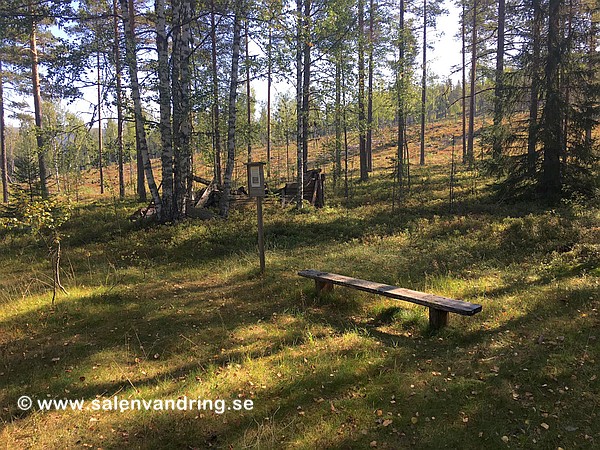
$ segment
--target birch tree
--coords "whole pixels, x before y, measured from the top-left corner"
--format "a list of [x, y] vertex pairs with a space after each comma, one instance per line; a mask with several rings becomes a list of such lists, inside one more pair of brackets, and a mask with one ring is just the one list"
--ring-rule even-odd
[[236, 10], [234, 16], [232, 49], [231, 70], [228, 109], [227, 150], [227, 159], [222, 192], [220, 200], [220, 213], [222, 217], [227, 217], [229, 213], [229, 201], [232, 182], [232, 178], [235, 162], [236, 134], [236, 108], [239, 67], [241, 33], [242, 21], [239, 10]]
[[219, 89], [219, 80], [217, 60], [217, 27], [215, 18], [216, 14], [215, 0], [211, 0], [210, 5], [210, 16], [211, 26], [210, 30], [211, 36], [211, 67], [212, 97], [212, 119], [213, 131], [214, 153], [214, 179], [217, 185], [222, 185], [221, 148], [220, 117], [220, 111], [219, 104], [220, 100]]
[[171, 95], [169, 69], [169, 47], [166, 20], [165, 5], [165, 0], [155, 0], [156, 26], [156, 42], [158, 62], [157, 70], [158, 74], [158, 85], [160, 112], [160, 120], [159, 125], [162, 149], [161, 155], [162, 171], [162, 220], [166, 221], [172, 220], [174, 216], [173, 201], [174, 190], [173, 173], [173, 143], [171, 123]]
[[173, 107], [173, 154], [175, 162], [174, 171], [174, 193], [175, 219], [180, 220], [186, 217], [192, 194], [192, 161], [191, 138], [192, 131], [191, 118], [191, 79], [190, 66], [192, 39], [191, 30], [191, 22], [194, 10], [192, 0], [173, 0], [173, 30], [172, 85]]
[[30, 3], [28, 7], [31, 19], [30, 24], [29, 47], [30, 52], [31, 74], [36, 132], [36, 137], [40, 186], [42, 197], [47, 198], [49, 194], [47, 183], [46, 150], [43, 133], [42, 110], [42, 101], [40, 84], [39, 65], [39, 56], [37, 48], [37, 28], [38, 26], [37, 17], [34, 13], [33, 5]]

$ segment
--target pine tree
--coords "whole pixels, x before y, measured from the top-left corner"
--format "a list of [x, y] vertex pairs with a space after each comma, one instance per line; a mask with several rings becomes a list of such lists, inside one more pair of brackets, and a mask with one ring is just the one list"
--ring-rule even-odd
[[4, 97], [4, 79], [2, 61], [2, 57], [0, 54], [0, 167], [2, 184], [3, 202], [6, 203], [9, 201], [9, 195], [8, 164], [6, 144], [6, 131], [5, 120]]
[[[123, 14], [123, 21], [125, 33], [126, 49], [126, 55], [125, 59], [129, 70], [130, 86], [134, 109], [134, 113], [136, 133], [136, 145], [140, 158], [138, 158], [138, 193], [140, 200], [145, 201], [145, 185], [140, 174], [144, 174], [147, 180], [149, 189], [159, 217], [161, 217], [161, 199], [154, 178], [147, 142], [145, 128], [145, 122], [142, 105], [138, 77], [137, 47], [135, 36], [135, 14], [133, 0], [121, 0], [121, 7]], [[141, 159], [142, 167], [140, 167], [140, 161]]]

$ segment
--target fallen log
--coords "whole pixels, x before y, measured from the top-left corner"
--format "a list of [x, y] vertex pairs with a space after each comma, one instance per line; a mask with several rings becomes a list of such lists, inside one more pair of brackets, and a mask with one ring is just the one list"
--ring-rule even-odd
[[215, 198], [218, 194], [220, 192], [217, 184], [214, 180], [209, 183], [207, 187], [206, 187], [198, 200], [195, 205], [196, 208], [203, 208], [209, 206], [214, 202]]
[[209, 180], [196, 175], [193, 175], [193, 181], [196, 182], [203, 184], [207, 186], [208, 186], [215, 181], [214, 180], [212, 181]]

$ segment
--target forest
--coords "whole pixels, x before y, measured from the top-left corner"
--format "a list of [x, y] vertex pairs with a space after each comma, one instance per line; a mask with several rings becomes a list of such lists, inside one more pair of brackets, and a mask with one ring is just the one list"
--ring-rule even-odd
[[[596, 0], [267, 0], [230, 2], [222, 0], [0, 0], [0, 405], [0, 440], [10, 448], [525, 448], [594, 448], [600, 439], [597, 329], [600, 322], [600, 2]], [[479, 307], [475, 316], [452, 314], [435, 327], [429, 303], [400, 301], [386, 293], [315, 283], [298, 276], [309, 268], [425, 295]], [[264, 162], [264, 188], [255, 204], [246, 165]], [[176, 408], [177, 402], [194, 398], [195, 408]], [[443, 29], [446, 17], [458, 18], [453, 30]], [[443, 67], [432, 54], [456, 58]]]

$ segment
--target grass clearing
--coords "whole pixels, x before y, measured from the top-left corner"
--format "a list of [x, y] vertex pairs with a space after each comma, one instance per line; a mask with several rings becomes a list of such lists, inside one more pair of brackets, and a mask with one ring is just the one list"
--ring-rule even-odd
[[[71, 295], [58, 297], [55, 311], [50, 311], [49, 273], [46, 250], [28, 235], [0, 233], [0, 399], [1, 441], [6, 448], [364, 448], [375, 445], [379, 448], [595, 448], [600, 440], [598, 359], [600, 355], [598, 305], [600, 297], [600, 209], [597, 204], [567, 204], [550, 212], [537, 205], [498, 205], [489, 198], [486, 180], [464, 171], [458, 173], [457, 201], [453, 214], [448, 209], [447, 147], [425, 169], [413, 168], [413, 189], [392, 212], [390, 174], [376, 171], [368, 184], [353, 184], [350, 202], [329, 193], [329, 207], [297, 213], [267, 202], [265, 209], [267, 273], [259, 277], [254, 210], [233, 212], [230, 221], [189, 221], [174, 227], [141, 227], [126, 220], [135, 204], [103, 202], [77, 207], [65, 231], [63, 281]], [[480, 303], [484, 311], [473, 317], [450, 316], [450, 326], [433, 335], [428, 329], [425, 308], [340, 288], [316, 300], [313, 283], [295, 275], [298, 269], [315, 268]], [[92, 400], [192, 398], [253, 400], [252, 411], [52, 411], [19, 411], [16, 400], [25, 393], [36, 399], [64, 398]]]

